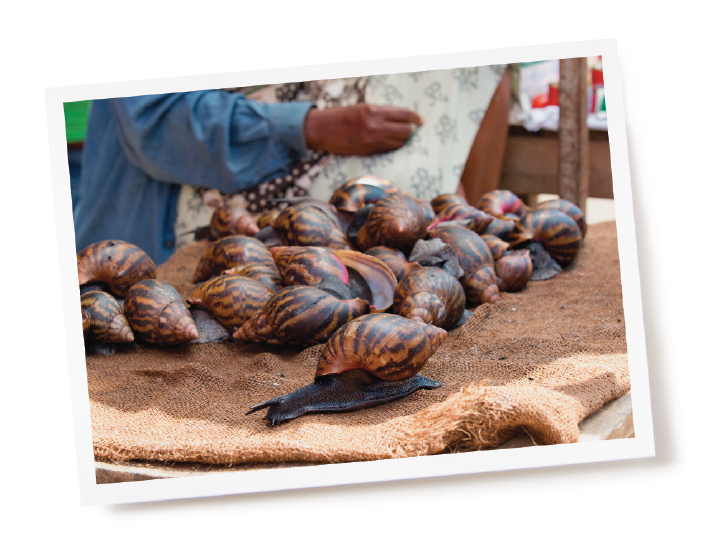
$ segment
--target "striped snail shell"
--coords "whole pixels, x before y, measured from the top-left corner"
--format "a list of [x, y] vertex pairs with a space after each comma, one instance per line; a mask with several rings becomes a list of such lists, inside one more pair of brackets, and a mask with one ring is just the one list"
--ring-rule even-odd
[[270, 248], [276, 266], [286, 286], [296, 285], [300, 284], [310, 286], [315, 286], [328, 276], [336, 276], [346, 284], [349, 282], [348, 273], [344, 263], [330, 250], [324, 247], [302, 246], [283, 246]]
[[427, 215], [423, 207], [417, 200], [405, 193], [394, 193], [386, 196], [375, 203], [365, 223], [360, 230], [355, 240], [356, 246], [359, 250], [364, 252], [373, 247], [380, 246], [392, 247], [405, 253], [409, 252], [417, 241], [425, 236], [428, 223]]
[[499, 291], [503, 291], [512, 292], [522, 290], [526, 286], [532, 275], [533, 271], [533, 264], [529, 250], [515, 250], [507, 252], [495, 262], [495, 269]]
[[555, 209], [565, 213], [571, 217], [576, 223], [580, 229], [583, 238], [585, 237], [587, 230], [587, 226], [584, 213], [577, 205], [565, 199], [560, 198], [558, 199], [548, 200], [537, 204], [532, 210], [543, 209]]
[[464, 269], [464, 274], [460, 280], [468, 300], [474, 304], [487, 303], [494, 303], [499, 299], [497, 281], [492, 254], [488, 246], [479, 235], [468, 229], [456, 226], [432, 229], [431, 236], [437, 237], [447, 244], [451, 245], [457, 255], [459, 264]]
[[80, 252], [77, 256], [78, 276], [80, 285], [97, 281], [106, 283], [113, 294], [119, 297], [124, 297], [131, 286], [141, 280], [156, 277], [156, 266], [153, 260], [140, 248], [133, 244], [118, 240], [108, 240], [91, 244]]
[[568, 265], [574, 260], [578, 253], [582, 240], [582, 235], [576, 222], [567, 214], [555, 209], [540, 209], [529, 212], [523, 219], [524, 226], [532, 234], [532, 239], [541, 243], [549, 254], [561, 265]]
[[212, 216], [209, 226], [211, 235], [215, 240], [226, 236], [239, 235], [254, 236], [260, 229], [255, 219], [252, 215], [246, 213], [244, 209], [239, 209], [226, 206], [215, 210]]
[[273, 290], [259, 281], [243, 276], [221, 275], [203, 283], [192, 292], [188, 300], [189, 304], [199, 305], [207, 308], [222, 325], [234, 330], [238, 328], [251, 318], [256, 311], [263, 307], [273, 294]]
[[86, 338], [98, 343], [128, 343], [134, 341], [134, 335], [118, 301], [110, 294], [100, 291], [85, 292], [81, 297], [81, 304], [83, 311], [87, 313], [89, 326]]
[[231, 268], [223, 271], [223, 275], [232, 276], [244, 276], [258, 281], [270, 288], [273, 293], [284, 287], [282, 276], [275, 265], [266, 265], [258, 263], [248, 263], [246, 264]]
[[323, 209], [311, 204], [305, 203], [287, 207], [277, 216], [272, 226], [278, 234], [285, 245], [292, 246], [321, 246], [339, 249], [350, 247], [348, 238], [334, 219], [327, 215]]
[[272, 334], [268, 339], [273, 337], [282, 343], [309, 345], [323, 343], [341, 326], [358, 316], [370, 312], [369, 302], [360, 299], [340, 300], [318, 288], [300, 285], [286, 287], [272, 296], [262, 308], [233, 335], [236, 339], [255, 342], [263, 342], [262, 337], [254, 333], [265, 325], [265, 318], [269, 321]]
[[81, 309], [82, 325], [82, 329], [84, 338], [86, 339], [89, 333], [91, 322], [89, 313], [83, 308]]
[[450, 207], [463, 206], [468, 205], [468, 203], [462, 196], [455, 194], [443, 194], [433, 198], [431, 201], [431, 205], [434, 211], [437, 215], [443, 212]]
[[340, 211], [352, 213], [368, 205], [374, 204], [380, 199], [384, 197], [390, 192], [397, 191], [396, 188], [387, 188], [366, 183], [362, 183], [352, 180], [335, 190], [330, 200], [331, 204]]
[[383, 246], [377, 246], [366, 251], [364, 254], [377, 258], [387, 265], [394, 275], [398, 283], [408, 273], [416, 269], [421, 268], [421, 264], [414, 262], [409, 262], [404, 254], [400, 251], [396, 249]]
[[483, 235], [495, 236], [512, 245], [526, 240], [531, 239], [531, 234], [526, 228], [521, 221], [508, 218], [503, 218], [497, 217], [483, 230]]
[[382, 404], [405, 397], [419, 389], [431, 389], [439, 387], [443, 384], [418, 374], [447, 336], [446, 330], [391, 314], [370, 314], [353, 319], [332, 335], [323, 348], [318, 361], [314, 382], [291, 393], [275, 398], [252, 407], [246, 414], [265, 408], [269, 408], [265, 418], [273, 425], [310, 413], [354, 411]]
[[520, 219], [528, 212], [528, 208], [518, 196], [512, 192], [507, 190], [494, 190], [483, 195], [476, 204], [476, 208], [486, 212], [496, 217], [505, 218]]
[[485, 231], [489, 224], [494, 220], [494, 216], [468, 205], [453, 205], [448, 207], [438, 214], [434, 222], [429, 225], [429, 230], [440, 225], [454, 221], [466, 221], [465, 226], [470, 229], [479, 234]]
[[181, 344], [197, 338], [199, 334], [196, 326], [186, 306], [177, 291], [170, 285], [162, 281], [154, 279], [148, 279], [139, 282], [130, 288], [125, 299], [124, 312], [136, 336], [149, 343], [163, 345]]
[[509, 243], [496, 236], [488, 234], [482, 234], [481, 237], [486, 243], [492, 253], [493, 257], [495, 261], [502, 257], [509, 248]]
[[280, 209], [272, 209], [263, 212], [259, 216], [257, 220], [257, 224], [260, 230], [267, 226], [271, 226], [277, 217], [280, 213]]
[[455, 326], [464, 313], [466, 300], [463, 288], [457, 279], [448, 272], [436, 267], [425, 267], [413, 271], [405, 276], [399, 283], [394, 296], [394, 313], [403, 317], [419, 321], [449, 330]]
[[267, 246], [260, 241], [251, 237], [242, 235], [236, 235], [223, 238], [209, 244], [203, 252], [196, 269], [192, 281], [194, 283], [201, 282], [220, 274], [227, 269], [252, 262], [267, 265], [273, 265], [273, 258]]

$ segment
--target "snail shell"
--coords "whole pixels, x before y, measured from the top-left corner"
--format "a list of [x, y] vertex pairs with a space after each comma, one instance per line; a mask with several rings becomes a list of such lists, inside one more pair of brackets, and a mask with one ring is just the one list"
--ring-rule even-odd
[[99, 343], [128, 343], [134, 341], [134, 335], [119, 303], [114, 297], [107, 293], [100, 291], [85, 292], [81, 297], [82, 310], [87, 313], [89, 326], [86, 338]]
[[483, 195], [476, 205], [477, 208], [494, 216], [502, 218], [507, 218], [520, 219], [528, 212], [528, 208], [519, 197], [512, 192], [507, 190], [494, 190]]
[[153, 260], [140, 248], [133, 244], [118, 240], [108, 240], [94, 243], [82, 250], [77, 256], [78, 276], [80, 285], [98, 281], [106, 283], [113, 294], [119, 297], [124, 297], [131, 286], [143, 279], [156, 278], [156, 266]]
[[448, 272], [436, 267], [425, 267], [413, 271], [405, 276], [399, 283], [394, 296], [394, 313], [406, 318], [412, 319], [436, 326], [448, 330], [454, 327], [464, 313], [466, 300], [464, 291], [458, 280]]
[[[323, 343], [340, 327], [357, 316], [369, 313], [370, 309], [369, 302], [360, 299], [340, 300], [317, 288], [303, 285], [288, 286], [272, 296], [264, 306], [234, 334], [234, 338], [255, 342], [263, 342], [262, 338], [274, 338], [283, 343], [296, 343], [306, 345]], [[272, 335], [265, 335], [265, 318], [271, 325]], [[257, 335], [256, 330], [263, 333]]]
[[577, 205], [565, 199], [560, 198], [558, 199], [548, 200], [537, 204], [533, 209], [555, 209], [565, 213], [571, 217], [576, 223], [580, 229], [583, 240], [587, 231], [587, 226], [584, 213]]
[[216, 239], [228, 236], [239, 235], [254, 236], [260, 229], [254, 217], [246, 213], [244, 209], [239, 209], [228, 207], [220, 207], [214, 211], [209, 225], [211, 236]]
[[493, 257], [495, 261], [502, 257], [509, 248], [509, 243], [496, 236], [488, 234], [484, 234], [480, 236], [486, 243], [492, 253]]
[[314, 382], [291, 393], [270, 400], [252, 407], [246, 414], [268, 407], [265, 418], [273, 425], [310, 413], [352, 411], [378, 405], [404, 397], [422, 388], [429, 389], [440, 387], [441, 383], [418, 374], [448, 335], [443, 329], [390, 314], [371, 314], [354, 319], [339, 329], [328, 341], [323, 348], [318, 361]]
[[421, 268], [421, 264], [414, 262], [409, 262], [404, 254], [400, 251], [396, 249], [383, 246], [377, 246], [366, 251], [364, 254], [377, 258], [387, 265], [394, 275], [398, 283], [408, 273], [416, 269]]
[[290, 246], [321, 246], [339, 249], [350, 247], [348, 238], [338, 225], [335, 219], [329, 217], [322, 208], [307, 203], [303, 203], [284, 208], [272, 225], [284, 244]]
[[495, 236], [512, 245], [526, 240], [531, 239], [531, 234], [520, 221], [509, 218], [504, 218], [496, 217], [484, 230], [483, 235], [488, 235]]
[[271, 209], [260, 214], [257, 220], [257, 224], [260, 230], [267, 226], [271, 226], [277, 217], [280, 213], [280, 209]]
[[193, 283], [201, 282], [220, 274], [223, 270], [253, 262], [270, 266], [274, 264], [272, 256], [267, 246], [260, 241], [248, 236], [236, 235], [226, 237], [209, 244], [202, 254], [192, 279]]
[[89, 313], [83, 308], [81, 309], [82, 323], [82, 329], [84, 338], [86, 339], [90, 330], [91, 322]]
[[153, 279], [148, 279], [139, 282], [130, 288], [125, 298], [124, 311], [131, 327], [137, 336], [146, 342], [154, 344], [165, 345], [179, 344], [198, 338], [198, 330], [186, 306], [180, 296], [172, 286], [162, 281]]
[[360, 230], [355, 240], [357, 249], [364, 252], [373, 247], [380, 246], [392, 247], [405, 253], [409, 252], [417, 241], [425, 236], [428, 224], [427, 215], [422, 205], [414, 198], [404, 193], [394, 193], [386, 196], [375, 203], [365, 223]]
[[486, 230], [490, 223], [494, 220], [494, 216], [490, 215], [483, 211], [467, 205], [453, 205], [448, 207], [438, 214], [438, 218], [428, 227], [431, 229], [444, 223], [463, 220], [467, 221], [466, 227], [479, 234]]
[[451, 207], [468, 205], [468, 202], [461, 196], [457, 194], [443, 194], [436, 197], [431, 200], [431, 205], [434, 211], [437, 215], [443, 212], [447, 209]]
[[531, 278], [533, 270], [533, 265], [529, 250], [514, 250], [506, 253], [496, 261], [495, 266], [499, 291], [507, 291], [512, 292], [522, 290]]
[[270, 288], [273, 293], [276, 292], [284, 286], [282, 277], [275, 265], [266, 265], [258, 263], [249, 263], [231, 268], [223, 271], [223, 275], [230, 276], [234, 275], [247, 277], [258, 281]]
[[380, 199], [384, 197], [391, 191], [395, 191], [395, 188], [386, 189], [382, 187], [369, 184], [356, 182], [353, 180], [339, 188], [334, 192], [330, 200], [331, 204], [340, 211], [352, 213], [368, 205], [374, 204]]
[[276, 266], [286, 286], [301, 284], [311, 286], [316, 286], [327, 276], [336, 276], [346, 284], [349, 282], [348, 273], [344, 263], [329, 249], [322, 247], [298, 246], [271, 247], [271, 252]]
[[573, 261], [577, 255], [582, 241], [582, 235], [576, 222], [567, 214], [555, 209], [538, 209], [528, 213], [523, 220], [523, 224], [532, 235], [532, 239], [541, 243], [549, 254], [561, 265], [567, 265]]
[[235, 330], [242, 325], [271, 298], [274, 290], [256, 280], [242, 276], [221, 275], [206, 282], [197, 287], [191, 294], [188, 300], [189, 303], [206, 307], [222, 325]]
[[464, 269], [464, 274], [460, 280], [468, 300], [473, 303], [494, 303], [499, 299], [496, 273], [495, 273], [493, 257], [489, 248], [479, 235], [468, 229], [456, 226], [432, 229], [431, 235], [439, 238], [447, 244], [451, 245], [457, 255], [459, 264]]

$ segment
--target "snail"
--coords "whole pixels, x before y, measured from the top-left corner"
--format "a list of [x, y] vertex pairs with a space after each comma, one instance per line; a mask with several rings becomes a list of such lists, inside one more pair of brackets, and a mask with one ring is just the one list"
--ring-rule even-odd
[[456, 206], [468, 205], [468, 203], [462, 196], [455, 194], [442, 194], [433, 198], [430, 203], [434, 211], [437, 215], [448, 208]]
[[507, 252], [499, 258], [495, 263], [495, 269], [499, 291], [505, 291], [512, 292], [522, 290], [531, 278], [533, 270], [533, 264], [529, 250], [515, 250]]
[[355, 178], [343, 184], [335, 190], [329, 202], [338, 210], [349, 213], [354, 212], [366, 206], [374, 203], [389, 193], [399, 191], [398, 188], [392, 186], [391, 182], [379, 178], [375, 176], [364, 176], [359, 178]]
[[132, 286], [127, 293], [124, 304], [124, 312], [129, 323], [135, 334], [144, 341], [152, 344], [167, 345], [184, 343], [198, 338], [199, 334], [196, 326], [186, 306], [177, 291], [170, 284], [154, 279], [145, 279]]
[[85, 340], [90, 330], [91, 322], [89, 312], [83, 308], [81, 309], [82, 327], [83, 335]]
[[510, 244], [513, 244], [525, 241], [531, 238], [531, 234], [524, 226], [521, 221], [508, 218], [503, 218], [497, 217], [486, 227], [482, 233], [484, 235], [488, 235], [497, 237]]
[[223, 238], [209, 244], [205, 249], [202, 254], [191, 282], [196, 283], [201, 282], [219, 274], [224, 270], [252, 262], [270, 266], [273, 265], [273, 258], [267, 246], [257, 239], [242, 235], [236, 235]]
[[576, 222], [567, 214], [555, 209], [538, 209], [530, 212], [523, 218], [523, 224], [530, 234], [532, 239], [542, 244], [550, 255], [561, 265], [568, 265], [576, 258], [582, 239], [582, 235]]
[[265, 419], [273, 426], [308, 413], [341, 412], [358, 410], [382, 404], [405, 397], [419, 389], [432, 389], [442, 386], [441, 382], [419, 375], [420, 371], [446, 338], [447, 332], [443, 329], [391, 314], [370, 314], [352, 320], [331, 336], [323, 348], [318, 361], [314, 382], [291, 393], [277, 397], [252, 407], [247, 414], [268, 408]]
[[370, 303], [362, 299], [341, 300], [318, 288], [302, 285], [288, 286], [272, 296], [263, 307], [259, 310], [233, 334], [235, 339], [253, 342], [259, 342], [307, 345], [323, 343], [340, 327], [356, 317], [369, 313]]
[[260, 214], [257, 220], [257, 224], [260, 230], [268, 226], [272, 226], [273, 222], [280, 212], [280, 209], [270, 209]]
[[413, 319], [448, 330], [452, 329], [461, 318], [464, 312], [466, 299], [463, 288], [457, 279], [448, 272], [436, 267], [423, 267], [415, 270], [406, 275], [399, 283], [394, 295], [394, 313], [406, 318]]
[[286, 286], [299, 284], [311, 286], [317, 286], [326, 276], [335, 276], [348, 285], [349, 280], [347, 270], [343, 262], [329, 249], [317, 246], [284, 246], [270, 248], [276, 266]]
[[215, 209], [210, 222], [210, 231], [211, 235], [215, 240], [226, 236], [239, 235], [254, 236], [260, 229], [255, 219], [252, 215], [246, 213], [244, 209], [238, 209], [226, 206]]
[[203, 283], [192, 292], [187, 301], [191, 304], [206, 307], [222, 325], [235, 330], [252, 317], [255, 312], [265, 305], [274, 293], [272, 289], [256, 280], [242, 276], [221, 275]]
[[269, 287], [273, 293], [276, 292], [283, 287], [283, 280], [276, 266], [257, 263], [246, 263], [248, 264], [242, 265], [225, 270], [222, 274], [229, 276], [234, 275], [247, 277], [258, 281]]
[[380, 246], [392, 247], [405, 253], [409, 252], [417, 241], [425, 236], [428, 223], [428, 217], [422, 205], [410, 195], [401, 192], [387, 195], [374, 204], [365, 223], [361, 228], [355, 239], [356, 247], [363, 252], [373, 247]]
[[82, 312], [87, 314], [88, 329], [85, 338], [98, 343], [129, 343], [134, 341], [134, 335], [118, 301], [110, 294], [100, 291], [93, 291], [82, 294], [81, 299]]
[[517, 220], [523, 217], [528, 212], [528, 208], [519, 197], [512, 192], [507, 190], [493, 190], [483, 195], [479, 200], [475, 207], [497, 217]]
[[409, 262], [404, 254], [400, 251], [396, 249], [383, 246], [378, 246], [363, 252], [367, 255], [377, 258], [387, 265], [394, 275], [398, 283], [409, 272], [416, 269], [421, 268], [421, 264], [414, 262]]
[[153, 260], [140, 248], [133, 244], [118, 240], [108, 240], [91, 244], [80, 252], [77, 256], [77, 261], [79, 284], [83, 285], [96, 281], [106, 283], [114, 295], [123, 298], [131, 286], [141, 280], [156, 278], [156, 266]]
[[321, 208], [309, 203], [302, 203], [290, 206], [282, 210], [275, 220], [272, 226], [280, 237], [284, 245], [293, 246], [321, 246], [340, 249], [344, 248], [349, 249], [350, 245], [347, 237], [335, 219], [331, 217]]
[[575, 204], [565, 199], [560, 198], [544, 201], [537, 204], [532, 210], [543, 209], [556, 209], [569, 215], [576, 223], [580, 229], [582, 237], [585, 237], [587, 230], [587, 225], [583, 211]]
[[497, 282], [492, 254], [488, 246], [479, 235], [463, 227], [452, 226], [433, 229], [430, 233], [452, 247], [458, 256], [459, 265], [464, 269], [464, 274], [460, 279], [467, 298], [471, 302], [476, 304], [483, 303], [494, 303], [499, 299]]
[[429, 225], [428, 229], [432, 229], [436, 227], [456, 221], [465, 221], [464, 225], [480, 235], [489, 225], [493, 221], [495, 217], [483, 211], [462, 203], [461, 205], [452, 205], [446, 208], [438, 214], [436, 219]]
[[487, 234], [482, 234], [481, 238], [485, 241], [493, 255], [494, 261], [498, 260], [509, 248], [509, 243], [496, 236]]

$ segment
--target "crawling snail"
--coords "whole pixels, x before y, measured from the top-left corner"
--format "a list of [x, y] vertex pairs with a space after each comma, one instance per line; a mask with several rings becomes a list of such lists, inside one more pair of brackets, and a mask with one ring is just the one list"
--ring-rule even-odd
[[323, 348], [318, 361], [314, 382], [289, 394], [277, 397], [252, 407], [246, 414], [268, 408], [265, 418], [273, 426], [308, 413], [341, 412], [367, 408], [402, 398], [420, 389], [432, 389], [442, 386], [441, 382], [424, 377], [419, 372], [442, 343], [448, 334], [443, 329], [391, 314], [370, 314], [352, 320], [331, 336]]
[[423, 267], [415, 270], [407, 274], [399, 283], [395, 293], [394, 302], [394, 313], [410, 319], [416, 320], [448, 330], [452, 329], [461, 318], [464, 312], [466, 299], [463, 288], [457, 279], [448, 272], [436, 267]]
[[154, 279], [145, 279], [132, 286], [127, 293], [124, 304], [124, 312], [128, 321], [136, 336], [148, 343], [162, 345], [169, 345], [185, 343], [199, 337], [198, 330], [186, 306], [177, 291], [170, 284]]
[[131, 286], [141, 280], [156, 278], [156, 266], [152, 259], [140, 248], [133, 244], [117, 240], [108, 240], [94, 243], [82, 250], [77, 256], [77, 261], [79, 284], [83, 285], [93, 282], [99, 282], [106, 283], [113, 294], [119, 297], [124, 297]]
[[224, 206], [215, 210], [210, 221], [210, 231], [211, 235], [215, 240], [226, 236], [239, 235], [254, 236], [260, 229], [253, 215], [247, 214], [245, 210]]
[[88, 328], [85, 336], [87, 340], [99, 343], [129, 343], [134, 341], [134, 335], [118, 301], [108, 293], [100, 291], [91, 291], [81, 295], [81, 308], [87, 315]]
[[192, 281], [194, 283], [201, 282], [213, 277], [230, 268], [253, 262], [270, 266], [274, 264], [272, 256], [267, 246], [260, 241], [251, 237], [242, 235], [235, 235], [226, 237], [209, 244], [203, 252], [196, 269]]

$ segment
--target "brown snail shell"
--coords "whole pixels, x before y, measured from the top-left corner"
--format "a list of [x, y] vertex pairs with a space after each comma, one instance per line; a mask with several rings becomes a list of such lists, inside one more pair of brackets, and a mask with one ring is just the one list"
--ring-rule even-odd
[[199, 334], [196, 326], [186, 306], [178, 293], [172, 286], [162, 281], [154, 279], [147, 279], [137, 283], [129, 289], [125, 298], [124, 311], [128, 321], [136, 336], [149, 343], [163, 345], [181, 344], [197, 338]]
[[497, 260], [495, 266], [499, 291], [505, 291], [512, 292], [522, 290], [527, 284], [531, 277], [533, 270], [533, 264], [529, 250], [516, 250], [508, 252]]
[[277, 217], [280, 213], [280, 209], [271, 209], [260, 214], [257, 220], [257, 224], [260, 230], [267, 226], [271, 226]]
[[252, 407], [246, 414], [265, 408], [269, 408], [265, 418], [273, 425], [310, 413], [353, 411], [386, 403], [406, 396], [421, 388], [430, 389], [441, 386], [441, 382], [421, 376], [419, 372], [442, 343], [448, 334], [443, 329], [391, 314], [370, 314], [353, 319], [332, 335], [323, 348], [318, 361], [314, 382], [291, 393], [270, 400]]
[[330, 250], [324, 247], [300, 246], [283, 246], [270, 248], [276, 266], [286, 286], [302, 284], [300, 285], [317, 286], [325, 277], [332, 276], [339, 278], [347, 285], [349, 281], [348, 272], [343, 262]]
[[419, 321], [449, 330], [455, 326], [464, 313], [466, 300], [463, 288], [459, 282], [452, 274], [437, 267], [424, 267], [413, 271], [405, 276], [399, 283], [394, 296], [394, 313], [406, 318]]
[[527, 213], [529, 209], [517, 195], [510, 191], [501, 189], [491, 191], [483, 195], [476, 204], [476, 208], [486, 212], [494, 216], [502, 218], [520, 219]]
[[134, 335], [118, 301], [110, 294], [100, 291], [85, 292], [81, 297], [82, 311], [87, 313], [89, 326], [86, 336], [87, 340], [91, 340], [100, 343], [128, 343], [134, 341]]
[[464, 269], [464, 274], [460, 280], [468, 300], [474, 304], [487, 303], [494, 303], [499, 299], [497, 281], [492, 254], [488, 246], [479, 235], [463, 227], [453, 226], [433, 229], [430, 234], [441, 239], [445, 243], [451, 245], [457, 255], [459, 264]]
[[239, 209], [226, 206], [215, 210], [212, 216], [209, 227], [211, 235], [215, 240], [226, 236], [239, 235], [254, 236], [260, 229], [255, 219], [252, 215], [246, 213], [244, 209]]
[[397, 283], [396, 277], [387, 265], [376, 257], [352, 250], [333, 250], [334, 254], [340, 259], [347, 269], [350, 280], [349, 284], [353, 285], [354, 281], [360, 280], [365, 288], [360, 288], [359, 293], [364, 295], [369, 303], [372, 312], [380, 312], [385, 311], [392, 306]]
[[567, 214], [555, 209], [540, 209], [529, 212], [523, 219], [523, 225], [532, 234], [532, 239], [541, 243], [549, 254], [561, 265], [568, 265], [574, 260], [578, 253], [582, 240], [582, 235], [576, 222]]
[[270, 288], [273, 293], [284, 287], [282, 276], [275, 265], [266, 265], [258, 263], [248, 263], [246, 264], [231, 268], [223, 271], [223, 275], [232, 276], [244, 276], [258, 281]]
[[583, 240], [587, 231], [587, 226], [584, 213], [576, 204], [564, 199], [560, 198], [558, 199], [548, 200], [537, 204], [532, 210], [543, 209], [555, 209], [565, 213], [571, 217], [576, 223], [580, 229]]
[[234, 275], [221, 275], [203, 283], [192, 292], [188, 300], [189, 303], [206, 307], [222, 325], [234, 330], [243, 325], [258, 310], [265, 305], [274, 293], [269, 287], [256, 280], [247, 277]]
[[509, 243], [496, 236], [488, 234], [484, 234], [480, 236], [486, 243], [492, 253], [494, 260], [495, 261], [501, 258], [509, 248]]
[[434, 222], [429, 225], [429, 230], [444, 223], [448, 223], [454, 221], [466, 221], [465, 226], [470, 229], [479, 234], [485, 231], [495, 217], [483, 211], [467, 205], [453, 205], [448, 207], [438, 214]]
[[[286, 287], [272, 296], [264, 306], [234, 334], [234, 338], [254, 342], [263, 342], [262, 338], [274, 338], [282, 343], [307, 345], [323, 343], [341, 326], [358, 316], [370, 312], [369, 302], [360, 299], [340, 300], [318, 288], [300, 285]], [[264, 327], [266, 317], [269, 322], [272, 335], [258, 335], [254, 333]]]
[[509, 218], [504, 218], [496, 217], [484, 230], [483, 235], [488, 235], [495, 236], [512, 245], [524, 241], [531, 239], [531, 234], [521, 221], [516, 220]]
[[257, 263], [267, 265], [273, 265], [273, 259], [269, 249], [260, 241], [248, 236], [236, 235], [223, 238], [209, 244], [203, 252], [196, 269], [192, 281], [194, 283], [201, 282], [220, 274], [227, 269], [249, 263]]
[[468, 203], [462, 196], [455, 194], [442, 194], [436, 197], [431, 200], [431, 205], [434, 211], [437, 215], [443, 212], [450, 207], [463, 206], [468, 205]]
[[398, 191], [398, 189], [391, 186], [382, 185], [378, 185], [358, 179], [353, 179], [336, 189], [329, 202], [338, 210], [343, 212], [352, 213], [366, 206], [374, 203], [391, 192]]
[[380, 246], [392, 247], [405, 253], [409, 252], [417, 241], [425, 236], [429, 221], [423, 207], [417, 200], [405, 193], [394, 193], [386, 196], [375, 203], [365, 223], [360, 230], [355, 240], [356, 246], [359, 250], [364, 252], [373, 247]]
[[336, 220], [327, 215], [323, 209], [308, 203], [303, 203], [287, 207], [277, 216], [272, 226], [278, 234], [285, 245], [292, 246], [320, 246], [338, 249], [344, 248], [349, 249], [350, 245], [347, 236], [338, 225]]
[[409, 262], [404, 254], [400, 251], [396, 249], [383, 246], [377, 246], [366, 251], [364, 254], [377, 258], [387, 265], [394, 275], [398, 283], [408, 273], [416, 269], [421, 268], [421, 264], [414, 262]]
[[90, 282], [99, 281], [107, 284], [113, 294], [119, 297], [124, 297], [131, 286], [143, 279], [156, 278], [156, 266], [153, 260], [140, 248], [133, 244], [118, 240], [108, 240], [94, 243], [82, 250], [77, 256], [77, 260], [79, 284], [83, 285]]

